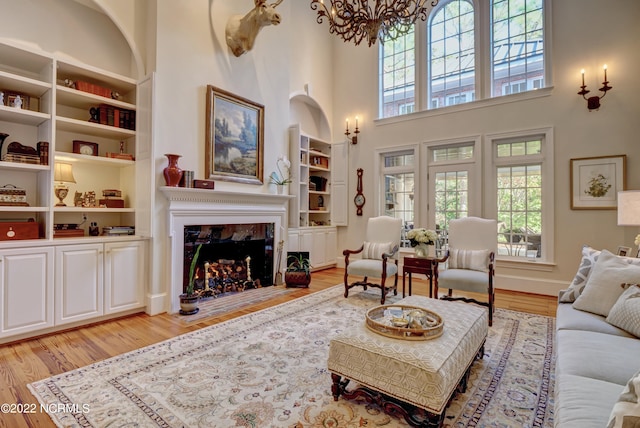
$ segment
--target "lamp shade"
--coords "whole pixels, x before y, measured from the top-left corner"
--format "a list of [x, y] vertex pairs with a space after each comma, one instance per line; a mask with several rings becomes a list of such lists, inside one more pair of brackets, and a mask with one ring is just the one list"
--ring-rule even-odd
[[58, 182], [67, 183], [76, 183], [73, 173], [72, 168], [72, 164], [67, 163], [63, 163], [57, 162], [54, 167], [54, 181]]
[[617, 222], [619, 226], [640, 226], [640, 190], [632, 190], [630, 191], [626, 191], [618, 192], [618, 200], [617, 207], [618, 211]]

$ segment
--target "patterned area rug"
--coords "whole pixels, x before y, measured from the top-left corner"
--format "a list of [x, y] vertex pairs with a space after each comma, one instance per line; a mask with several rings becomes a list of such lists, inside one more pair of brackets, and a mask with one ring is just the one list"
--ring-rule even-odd
[[[379, 294], [372, 290], [359, 292], [352, 290], [348, 299], [343, 298], [341, 285], [264, 310], [247, 315], [31, 384], [29, 388], [40, 402], [57, 411], [49, 415], [60, 427], [96, 427], [119, 426], [154, 427], [196, 427], [307, 428], [406, 427], [406, 422], [386, 415], [377, 408], [359, 401], [333, 400], [330, 389], [331, 381], [326, 365], [330, 338], [353, 323], [361, 323], [367, 308], [379, 305]], [[493, 326], [489, 329], [484, 358], [474, 363], [466, 393], [457, 395], [446, 412], [445, 427], [553, 427], [554, 318], [545, 317], [497, 309]], [[396, 302], [400, 297], [389, 296], [388, 303]]]
[[273, 286], [251, 289], [241, 292], [230, 292], [215, 298], [210, 298], [199, 301], [199, 309], [198, 313], [191, 315], [185, 315], [175, 314], [183, 323], [188, 325], [209, 317], [220, 315], [228, 312], [235, 311], [243, 307], [263, 302], [276, 297], [285, 295], [293, 292], [296, 288], [287, 288], [284, 285], [280, 286]]

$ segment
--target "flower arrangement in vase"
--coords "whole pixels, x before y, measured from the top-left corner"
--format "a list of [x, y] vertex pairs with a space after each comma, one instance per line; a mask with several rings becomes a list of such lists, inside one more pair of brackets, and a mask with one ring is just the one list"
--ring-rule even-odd
[[432, 230], [424, 228], [419, 228], [415, 229], [412, 229], [407, 232], [407, 237], [409, 240], [412, 247], [415, 247], [415, 251], [416, 257], [421, 257], [423, 258], [429, 256], [429, 246], [434, 245], [438, 237], [437, 233]]
[[277, 171], [273, 171], [270, 175], [270, 183], [275, 184], [278, 189], [278, 193], [283, 193], [284, 187], [288, 184], [292, 182], [291, 177], [290, 171], [291, 163], [286, 156], [282, 155], [277, 159], [276, 165]]

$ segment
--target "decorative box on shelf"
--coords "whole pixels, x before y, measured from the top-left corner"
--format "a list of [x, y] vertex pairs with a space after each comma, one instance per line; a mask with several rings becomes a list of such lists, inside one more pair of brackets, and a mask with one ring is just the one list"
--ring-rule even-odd
[[32, 239], [38, 239], [39, 237], [38, 223], [32, 218], [30, 218], [23, 221], [0, 221], [0, 241], [2, 241]]
[[75, 89], [80, 91], [89, 93], [107, 98], [112, 98], [112, 93], [111, 89], [103, 87], [102, 86], [83, 81], [77, 80], [75, 83]]
[[29, 206], [26, 199], [26, 191], [11, 184], [8, 184], [0, 188], [0, 206]]
[[104, 206], [108, 208], [124, 208], [124, 200], [122, 199], [112, 198], [108, 198], [106, 199], [101, 199], [99, 200], [99, 204], [100, 206]]

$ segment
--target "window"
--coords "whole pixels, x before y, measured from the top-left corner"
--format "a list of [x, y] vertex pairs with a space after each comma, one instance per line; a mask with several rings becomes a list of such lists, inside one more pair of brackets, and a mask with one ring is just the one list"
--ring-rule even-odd
[[390, 216], [403, 219], [403, 225], [413, 225], [414, 221], [414, 207], [415, 175], [414, 171], [415, 165], [415, 158], [413, 150], [399, 151], [401, 152], [384, 153], [381, 155], [382, 159], [382, 165], [381, 176], [384, 180], [383, 187], [383, 213]]
[[492, 152], [492, 179], [494, 191], [493, 199], [492, 216], [498, 220], [498, 255], [505, 258], [535, 260], [552, 260], [550, 240], [553, 232], [551, 215], [553, 211], [552, 204], [553, 197], [551, 189], [553, 179], [551, 137], [549, 132], [544, 133], [504, 138], [492, 138], [491, 146]]
[[[543, 88], [546, 84], [545, 40], [550, 37], [545, 26], [545, 8], [551, 0], [440, 0], [424, 25], [420, 25], [410, 33], [380, 45], [380, 117], [391, 117], [425, 109], [434, 109], [473, 101], [479, 99], [503, 96]], [[419, 47], [425, 47], [426, 59], [416, 64], [416, 39]], [[400, 106], [412, 103], [416, 105], [412, 110]]]
[[[492, 96], [499, 96], [534, 89], [533, 84], [527, 88], [526, 82], [540, 81], [544, 80], [544, 33], [543, 0], [492, 0], [492, 39], [493, 61], [492, 71], [494, 92]], [[525, 87], [511, 92], [504, 92], [505, 89], [514, 89], [515, 82], [525, 80]]]
[[475, 174], [476, 154], [476, 146], [474, 142], [466, 142], [462, 143], [441, 143], [430, 146], [428, 153], [428, 165], [429, 171], [428, 180], [430, 213], [429, 214], [429, 224], [439, 230], [447, 230], [450, 220], [470, 215], [479, 208], [477, 203], [479, 199], [472, 196], [480, 193], [479, 181]]
[[389, 40], [384, 44], [380, 43], [380, 92], [381, 96], [380, 105], [380, 117], [390, 117], [413, 112], [413, 108], [415, 101], [415, 33], [413, 28], [410, 32], [393, 40]]
[[430, 52], [430, 81], [429, 92], [431, 101], [437, 99], [440, 106], [457, 104], [472, 100], [475, 88], [475, 42], [474, 13], [473, 6], [468, 0], [453, 0], [445, 3], [441, 8], [435, 10], [429, 28]]

